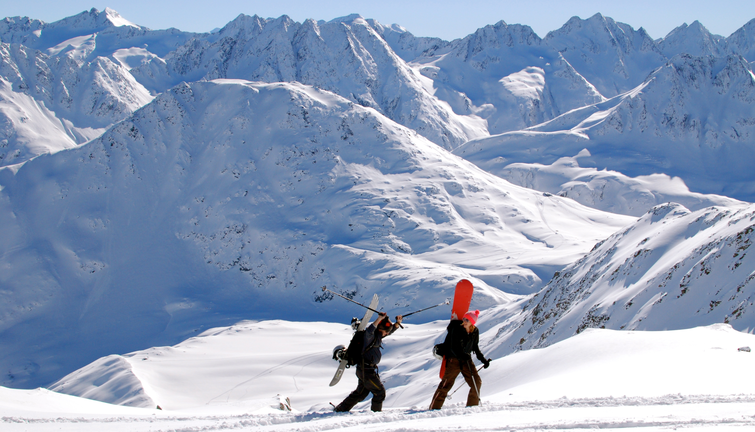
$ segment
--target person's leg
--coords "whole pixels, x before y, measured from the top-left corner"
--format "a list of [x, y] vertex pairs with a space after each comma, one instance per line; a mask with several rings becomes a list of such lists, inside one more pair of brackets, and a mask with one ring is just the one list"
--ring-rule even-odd
[[470, 388], [468, 395], [466, 407], [479, 405], [480, 398], [481, 380], [473, 362], [471, 360], [462, 364], [461, 371], [462, 375]]
[[371, 410], [377, 412], [381, 411], [383, 403], [386, 397], [386, 391], [384, 386], [379, 377], [377, 370], [369, 369], [365, 369], [363, 381], [366, 389], [373, 394], [371, 405]]
[[338, 405], [333, 409], [337, 412], [345, 412], [349, 411], [358, 403], [365, 399], [369, 395], [369, 391], [364, 384], [359, 370], [357, 370], [358, 385], [357, 388]]
[[446, 367], [444, 375], [435, 392], [431, 404], [430, 409], [433, 410], [441, 409], [447, 396], [449, 391], [451, 390], [460, 371], [459, 363], [458, 359], [446, 358]]

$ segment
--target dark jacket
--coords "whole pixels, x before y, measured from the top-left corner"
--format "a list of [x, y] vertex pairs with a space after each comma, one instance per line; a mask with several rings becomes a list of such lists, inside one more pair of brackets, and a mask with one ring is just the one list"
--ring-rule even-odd
[[[377, 331], [374, 322], [365, 329], [363, 350], [363, 362], [365, 367], [376, 367], [380, 362], [382, 355], [381, 351], [382, 347], [382, 338], [381, 333]], [[395, 326], [389, 330], [388, 335], [392, 334], [395, 330]]]
[[377, 330], [373, 322], [365, 329], [364, 338], [364, 345], [363, 362], [365, 367], [377, 366], [381, 360], [382, 336]]
[[471, 353], [474, 352], [479, 360], [484, 363], [486, 361], [479, 347], [479, 330], [475, 327], [472, 333], [467, 333], [466, 329], [462, 326], [462, 320], [452, 320], [447, 328], [447, 335], [443, 345], [443, 355], [452, 358], [456, 358], [462, 361], [466, 361], [471, 360]]

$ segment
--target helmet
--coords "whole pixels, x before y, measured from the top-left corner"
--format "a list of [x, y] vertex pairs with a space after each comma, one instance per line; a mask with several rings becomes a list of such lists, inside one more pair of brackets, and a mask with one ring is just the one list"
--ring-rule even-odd
[[433, 347], [432, 352], [433, 356], [438, 360], [443, 360], [443, 355], [441, 355], [442, 344], [438, 344]]
[[347, 348], [343, 345], [338, 345], [333, 349], [333, 353], [332, 358], [335, 360], [340, 362], [344, 357], [346, 349]]

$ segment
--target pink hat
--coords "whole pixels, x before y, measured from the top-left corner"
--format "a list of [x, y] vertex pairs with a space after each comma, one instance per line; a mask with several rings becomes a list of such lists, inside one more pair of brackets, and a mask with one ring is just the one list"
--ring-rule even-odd
[[480, 311], [478, 310], [473, 311], [475, 312], [469, 311], [462, 317], [468, 320], [474, 325], [476, 325], [477, 319], [478, 321]]

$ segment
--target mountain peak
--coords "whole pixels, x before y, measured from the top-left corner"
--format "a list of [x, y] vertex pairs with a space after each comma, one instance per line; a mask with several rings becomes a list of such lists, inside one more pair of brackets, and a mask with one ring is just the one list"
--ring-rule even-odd
[[695, 56], [704, 56], [708, 55], [721, 56], [725, 50], [725, 40], [721, 37], [710, 33], [700, 22], [696, 20], [691, 25], [683, 24], [673, 30], [663, 39], [658, 43], [661, 50], [666, 57], [671, 58], [679, 54], [689, 54]]
[[596, 23], [604, 23], [608, 21], [612, 21], [612, 19], [606, 17], [600, 13], [595, 14], [584, 21]]
[[564, 33], [568, 34], [585, 27], [606, 27], [608, 20], [613, 21], [612, 19], [604, 17], [601, 13], [596, 13], [596, 14], [587, 19], [583, 19], [578, 16], [574, 16], [571, 18], [559, 29], [549, 33]]
[[727, 48], [729, 52], [736, 53], [741, 55], [750, 61], [755, 61], [755, 19], [753, 19], [726, 38]]
[[363, 16], [357, 13], [354, 13], [349, 15], [341, 17], [336, 18], [327, 22], [330, 23], [342, 23], [346, 24], [359, 23], [363, 23], [361, 22], [367, 23]]
[[707, 28], [698, 20], [696, 20], [688, 27], [692, 30], [698, 32], [704, 33], [708, 33], [708, 32]]
[[243, 31], [252, 31], [252, 33], [259, 33], [264, 27], [266, 22], [267, 21], [257, 15], [250, 16], [242, 13], [240, 14], [233, 20], [228, 23], [216, 33], [222, 36], [235, 36], [239, 34]]
[[[129, 21], [124, 18], [116, 11], [108, 7], [101, 13], [104, 14], [105, 18], [109, 21], [116, 27], [128, 26], [137, 28], [141, 27]], [[94, 8], [91, 10], [96, 11]]]

